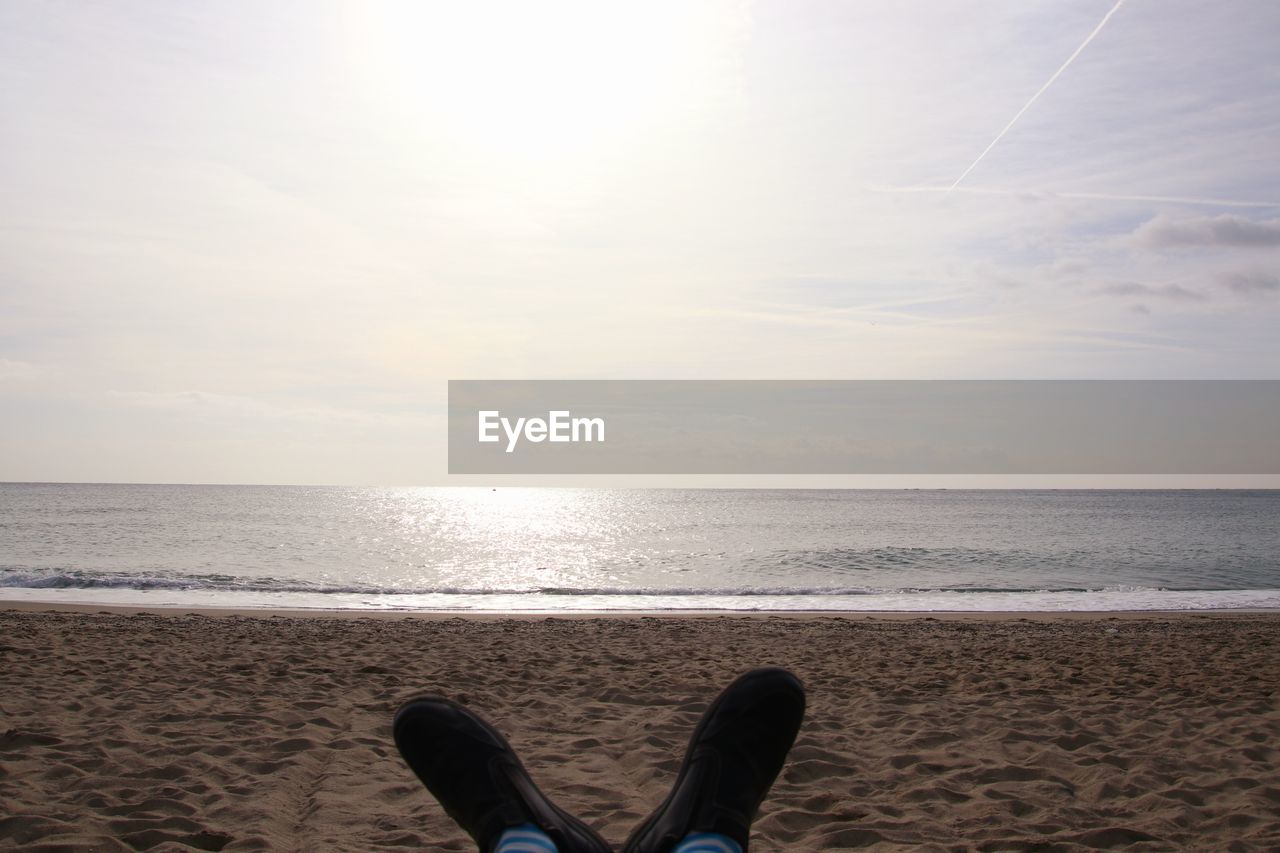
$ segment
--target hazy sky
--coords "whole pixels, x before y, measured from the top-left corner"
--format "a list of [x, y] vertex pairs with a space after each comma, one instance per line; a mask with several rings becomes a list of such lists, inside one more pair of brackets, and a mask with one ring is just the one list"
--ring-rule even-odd
[[1280, 371], [1280, 4], [1269, 0], [1069, 0], [888, 0], [884, 2], [604, 3], [14, 2], [0, 4], [0, 264], [0, 480], [431, 483], [443, 477], [447, 378], [1278, 378]]

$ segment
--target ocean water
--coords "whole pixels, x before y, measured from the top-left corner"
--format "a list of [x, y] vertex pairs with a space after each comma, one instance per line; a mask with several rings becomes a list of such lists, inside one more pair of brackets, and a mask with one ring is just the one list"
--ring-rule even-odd
[[965, 611], [1280, 608], [1280, 491], [649, 490], [0, 484], [0, 599], [143, 605], [509, 611], [644, 610], [860, 610]]

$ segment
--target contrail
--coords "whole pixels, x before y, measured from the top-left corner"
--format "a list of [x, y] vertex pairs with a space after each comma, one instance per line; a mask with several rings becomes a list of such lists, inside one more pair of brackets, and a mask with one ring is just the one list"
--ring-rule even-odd
[[867, 192], [880, 193], [932, 194], [948, 194], [954, 191], [965, 194], [1019, 197], [1073, 199], [1107, 201], [1164, 203], [1216, 207], [1270, 209], [1280, 207], [1280, 201], [1245, 200], [1209, 197], [1087, 192], [1059, 192], [1047, 190], [1016, 190], [992, 188], [961, 188], [942, 186], [874, 187], [866, 187]]
[[1280, 203], [1272, 202], [1236, 200], [1215, 198], [1174, 196], [1142, 195], [1123, 195], [1081, 192], [1061, 193], [1061, 197], [1092, 200], [1111, 200], [1168, 203], [1222, 207], [1257, 208], [1271, 208], [1280, 207]]
[[1013, 117], [990, 143], [951, 185], [951, 189], [957, 187], [1007, 133], [1021, 117], [1073, 62], [1099, 33], [1111, 18], [1120, 8], [1126, 0], [1118, 0], [1115, 4], [1079, 46]]

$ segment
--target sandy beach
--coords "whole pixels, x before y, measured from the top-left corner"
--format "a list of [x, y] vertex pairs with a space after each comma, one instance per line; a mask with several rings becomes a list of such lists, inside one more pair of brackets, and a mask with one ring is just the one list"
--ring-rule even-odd
[[545, 791], [617, 843], [666, 794], [695, 719], [721, 686], [743, 669], [766, 663], [791, 667], [810, 690], [810, 711], [794, 751], [754, 828], [753, 850], [823, 850], [897, 845], [933, 850], [1089, 848], [1259, 850], [1280, 848], [1280, 616], [1272, 614], [926, 618], [847, 617], [378, 618], [53, 612], [30, 607], [0, 615], [0, 847], [28, 849], [362, 850], [382, 846], [466, 851], [470, 844], [402, 765], [390, 741], [390, 717], [401, 701], [423, 691], [441, 692], [472, 705], [503, 729]]

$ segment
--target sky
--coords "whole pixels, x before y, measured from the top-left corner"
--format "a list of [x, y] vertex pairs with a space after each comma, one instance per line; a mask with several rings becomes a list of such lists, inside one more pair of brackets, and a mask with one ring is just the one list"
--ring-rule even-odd
[[1271, 379], [1280, 373], [1280, 5], [1268, 0], [1070, 0], [942, 0], [598, 3], [228, 2], [197, 4], [15, 0], [0, 7], [0, 374], [0, 481], [444, 484], [446, 380], [467, 378], [930, 379]]

